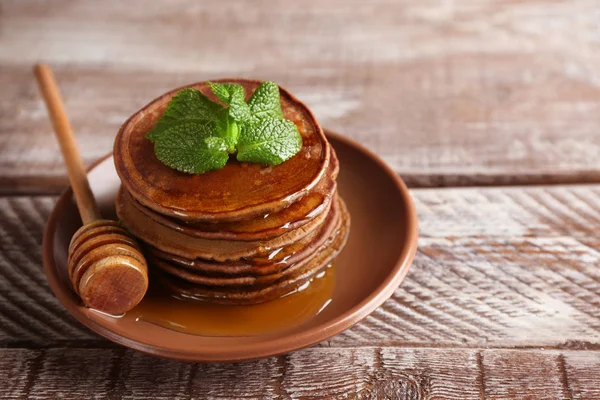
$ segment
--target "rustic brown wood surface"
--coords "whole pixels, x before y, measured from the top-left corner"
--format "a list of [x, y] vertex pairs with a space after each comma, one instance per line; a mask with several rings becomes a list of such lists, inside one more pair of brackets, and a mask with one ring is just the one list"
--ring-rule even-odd
[[[368, 1], [158, 1], [2, 0], [0, 12], [0, 398], [294, 399], [354, 398], [365, 399], [600, 399], [600, 69], [600, 6], [596, 0]], [[420, 219], [421, 240], [413, 268], [392, 298], [359, 325], [317, 346], [280, 357], [228, 365], [207, 365], [163, 360], [127, 350], [97, 336], [71, 318], [52, 295], [40, 268], [41, 234], [56, 197], [68, 181], [32, 72], [34, 62], [49, 62], [55, 70], [86, 164], [111, 151], [115, 132], [130, 114], [168, 89], [191, 82], [226, 76], [276, 80], [306, 102], [324, 126], [357, 140], [381, 155], [412, 187]]]
[[[413, 268], [393, 297], [367, 319], [351, 329], [311, 349], [264, 361], [226, 366], [198, 365], [158, 360], [119, 348], [83, 328], [63, 310], [51, 293], [41, 271], [39, 250], [44, 222], [55, 200], [49, 197], [6, 197], [0, 199], [0, 323], [0, 370], [13, 385], [0, 390], [3, 395], [57, 396], [61, 394], [85, 397], [92, 392], [117, 396], [212, 397], [235, 398], [319, 398], [354, 393], [361, 398], [566, 398], [594, 398], [600, 394], [600, 270], [600, 241], [595, 233], [600, 223], [600, 185], [501, 188], [417, 189], [412, 191], [420, 216], [422, 238]], [[89, 382], [75, 390], [68, 385], [70, 379], [82, 370], [89, 370]], [[158, 390], [150, 382], [164, 382]]]
[[311, 348], [287, 355], [258, 361], [226, 365], [185, 363], [161, 359], [122, 349], [62, 348], [38, 349], [0, 349], [0, 378], [10, 383], [2, 388], [3, 398], [101, 398], [103, 393], [107, 398], [208, 399], [411, 399], [597, 399], [600, 395], [597, 381], [600, 370], [599, 352], [489, 349], [481, 350], [463, 348], [453, 349], [394, 347], [357, 347], [353, 348]]
[[104, 2], [55, 0], [50, 3], [15, 0], [3, 0], [0, 13], [0, 152], [0, 187], [3, 191], [56, 192], [66, 183], [59, 153], [31, 74], [32, 63], [42, 60], [53, 64], [87, 163], [111, 150], [114, 135], [126, 118], [149, 100], [178, 85], [222, 76], [269, 78], [285, 86], [309, 105], [323, 125], [360, 141], [383, 156], [412, 186], [432, 186], [564, 182], [600, 182], [600, 72], [600, 40], [598, 4], [595, 0], [505, 2], [488, 0], [455, 2], [381, 1], [282, 1], [253, 3], [182, 0], [177, 2], [132, 0]]

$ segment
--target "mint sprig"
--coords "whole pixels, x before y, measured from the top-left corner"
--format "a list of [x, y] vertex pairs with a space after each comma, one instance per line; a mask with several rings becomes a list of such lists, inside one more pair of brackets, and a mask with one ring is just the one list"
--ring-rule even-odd
[[295, 124], [283, 117], [278, 86], [272, 82], [263, 82], [255, 91], [247, 103], [244, 87], [238, 84], [207, 82], [214, 94], [226, 107], [212, 101], [196, 89], [187, 88], [178, 92], [168, 105], [166, 111], [146, 137], [154, 143], [155, 154], [159, 160], [168, 166], [182, 172], [197, 174], [224, 167], [230, 155], [236, 153], [237, 160], [272, 165], [277, 165], [294, 156], [302, 148], [302, 138]]
[[154, 143], [156, 156], [166, 165], [182, 172], [193, 174], [201, 174], [210, 170], [221, 168], [225, 165], [228, 159], [227, 148], [224, 139], [213, 135], [214, 129], [207, 123], [195, 121], [182, 121], [168, 127], [156, 139]]

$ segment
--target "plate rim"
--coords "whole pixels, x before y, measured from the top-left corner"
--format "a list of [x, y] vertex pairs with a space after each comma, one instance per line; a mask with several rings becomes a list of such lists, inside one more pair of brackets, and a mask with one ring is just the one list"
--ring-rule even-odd
[[[78, 321], [96, 333], [116, 343], [147, 354], [185, 361], [208, 362], [234, 362], [264, 358], [284, 354], [310, 346], [328, 339], [352, 327], [372, 313], [391, 297], [405, 277], [412, 264], [417, 249], [418, 237], [418, 218], [412, 198], [405, 183], [396, 172], [389, 167], [379, 156], [359, 143], [337, 133], [324, 129], [326, 136], [358, 150], [373, 161], [391, 178], [402, 197], [406, 210], [406, 238], [403, 243], [403, 249], [394, 266], [384, 280], [367, 296], [349, 310], [324, 324], [267, 341], [259, 341], [245, 344], [235, 352], [210, 353], [191, 350], [185, 352], [171, 349], [167, 346], [159, 347], [153, 344], [131, 339], [118, 333], [86, 316], [82, 310], [83, 306], [73, 303], [63, 291], [63, 286], [59, 280], [54, 259], [53, 243], [58, 217], [72, 196], [71, 185], [60, 195], [48, 219], [44, 230], [42, 246], [42, 257], [44, 273], [52, 291], [63, 307]], [[86, 169], [88, 173], [98, 165], [112, 156], [111, 152], [96, 161]]]

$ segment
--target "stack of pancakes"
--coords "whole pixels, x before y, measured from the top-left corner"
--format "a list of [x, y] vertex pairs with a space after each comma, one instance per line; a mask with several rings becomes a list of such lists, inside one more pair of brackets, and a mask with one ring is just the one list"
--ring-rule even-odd
[[[299, 153], [281, 165], [273, 166], [237, 162], [232, 155], [224, 168], [199, 175], [181, 173], [164, 165], [155, 157], [152, 143], [144, 137], [162, 115], [168, 103], [180, 88], [163, 95], [132, 116], [122, 127], [115, 142], [115, 165], [122, 182], [117, 201], [117, 213], [123, 225], [142, 242], [155, 280], [173, 292], [188, 297], [201, 298], [223, 303], [250, 304], [271, 300], [297, 290], [330, 265], [345, 244], [349, 229], [349, 215], [336, 190], [336, 179], [339, 169], [338, 161], [321, 128], [307, 107], [282, 88], [281, 103], [284, 116], [296, 124], [303, 139], [303, 146]], [[226, 80], [244, 85], [248, 98], [261, 82], [246, 80]], [[207, 84], [189, 85], [216, 101]]]

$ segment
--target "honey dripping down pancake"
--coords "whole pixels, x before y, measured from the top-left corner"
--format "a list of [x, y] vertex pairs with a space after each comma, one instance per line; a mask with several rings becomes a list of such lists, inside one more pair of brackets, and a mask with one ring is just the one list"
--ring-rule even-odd
[[251, 219], [238, 221], [228, 221], [223, 223], [183, 221], [160, 214], [134, 200], [131, 204], [152, 220], [170, 229], [192, 236], [209, 239], [228, 239], [244, 241], [261, 240], [271, 239], [309, 223], [312, 219], [328, 209], [336, 184], [335, 180], [339, 171], [339, 162], [333, 150], [327, 172], [312, 190], [303, 197], [282, 210]]
[[316, 230], [302, 239], [290, 245], [272, 250], [266, 255], [229, 263], [221, 263], [199, 259], [187, 259], [161, 251], [151, 246], [146, 246], [146, 252], [149, 258], [161, 260], [190, 271], [211, 276], [231, 276], [248, 274], [253, 275], [269, 275], [284, 267], [301, 261], [325, 244], [329, 240], [332, 229], [336, 229], [340, 222], [333, 219], [336, 213], [332, 212], [321, 229]]
[[340, 229], [334, 232], [329, 242], [325, 248], [311, 256], [311, 261], [303, 268], [289, 276], [285, 276], [269, 285], [252, 285], [241, 287], [223, 287], [211, 285], [202, 285], [194, 284], [168, 274], [157, 274], [165, 287], [172, 292], [190, 298], [204, 300], [209, 299], [214, 302], [225, 304], [255, 304], [273, 300], [293, 291], [307, 282], [330, 264], [339, 253], [345, 244], [348, 236], [350, 223], [349, 216], [345, 204], [340, 199], [342, 223]]
[[308, 223], [295, 230], [286, 233], [273, 239], [262, 241], [238, 241], [218, 239], [205, 239], [190, 236], [180, 232], [172, 230], [160, 224], [149, 218], [135, 207], [131, 205], [132, 199], [122, 188], [117, 195], [117, 215], [126, 228], [135, 236], [144, 242], [168, 253], [191, 259], [198, 258], [222, 262], [231, 261], [257, 256], [270, 250], [288, 245], [301, 239], [316, 229], [326, 220], [331, 204], [328, 205], [328, 210], [318, 215]]
[[231, 275], [226, 272], [231, 266], [214, 264], [213, 271], [209, 273], [197, 270], [193, 270], [164, 258], [156, 257], [150, 253], [149, 260], [162, 270], [172, 275], [193, 283], [218, 286], [260, 286], [277, 281], [286, 276], [292, 275], [308, 267], [320, 253], [330, 251], [333, 239], [339, 234], [343, 221], [339, 204], [335, 204], [327, 222], [322, 228], [319, 236], [327, 239], [312, 242], [307, 245], [310, 249], [308, 255], [297, 261], [280, 261], [274, 260], [269, 264], [255, 266], [254, 270], [250, 269], [240, 274]]
[[[239, 307], [268, 312], [267, 302], [280, 311], [287, 304], [298, 313], [298, 322], [308, 315], [316, 315], [331, 299], [335, 275], [330, 267], [346, 243], [350, 227], [350, 217], [344, 202], [337, 193], [338, 160], [318, 123], [307, 107], [284, 89], [280, 88], [280, 103], [284, 118], [294, 123], [302, 139], [302, 146], [297, 154], [277, 165], [240, 162], [231, 156], [223, 168], [199, 174], [183, 173], [169, 167], [157, 159], [151, 141], [144, 137], [156, 124], [179, 89], [169, 92], [153, 101], [126, 121], [116, 137], [114, 152], [115, 166], [122, 183], [116, 202], [117, 215], [123, 227], [140, 241], [149, 263], [152, 294], [140, 304], [133, 314], [144, 320], [172, 328], [179, 323], [167, 317], [167, 307], [181, 307], [180, 312], [173, 310], [172, 315], [180, 315], [180, 326], [196, 326], [192, 331], [205, 334], [226, 334], [223, 329], [200, 329], [183, 316], [184, 312], [197, 312], [219, 325], [215, 315], [227, 314], [229, 309], [234, 320], [245, 313]], [[249, 80], [225, 80], [244, 86], [247, 101], [261, 82]], [[213, 101], [218, 101], [206, 83], [198, 83], [188, 86], [199, 91]], [[312, 307], [299, 307], [295, 296]], [[257, 329], [246, 327], [237, 333], [249, 333]], [[314, 302], [307, 298], [307, 293], [312, 293]], [[339, 267], [335, 273], [344, 273]]]

